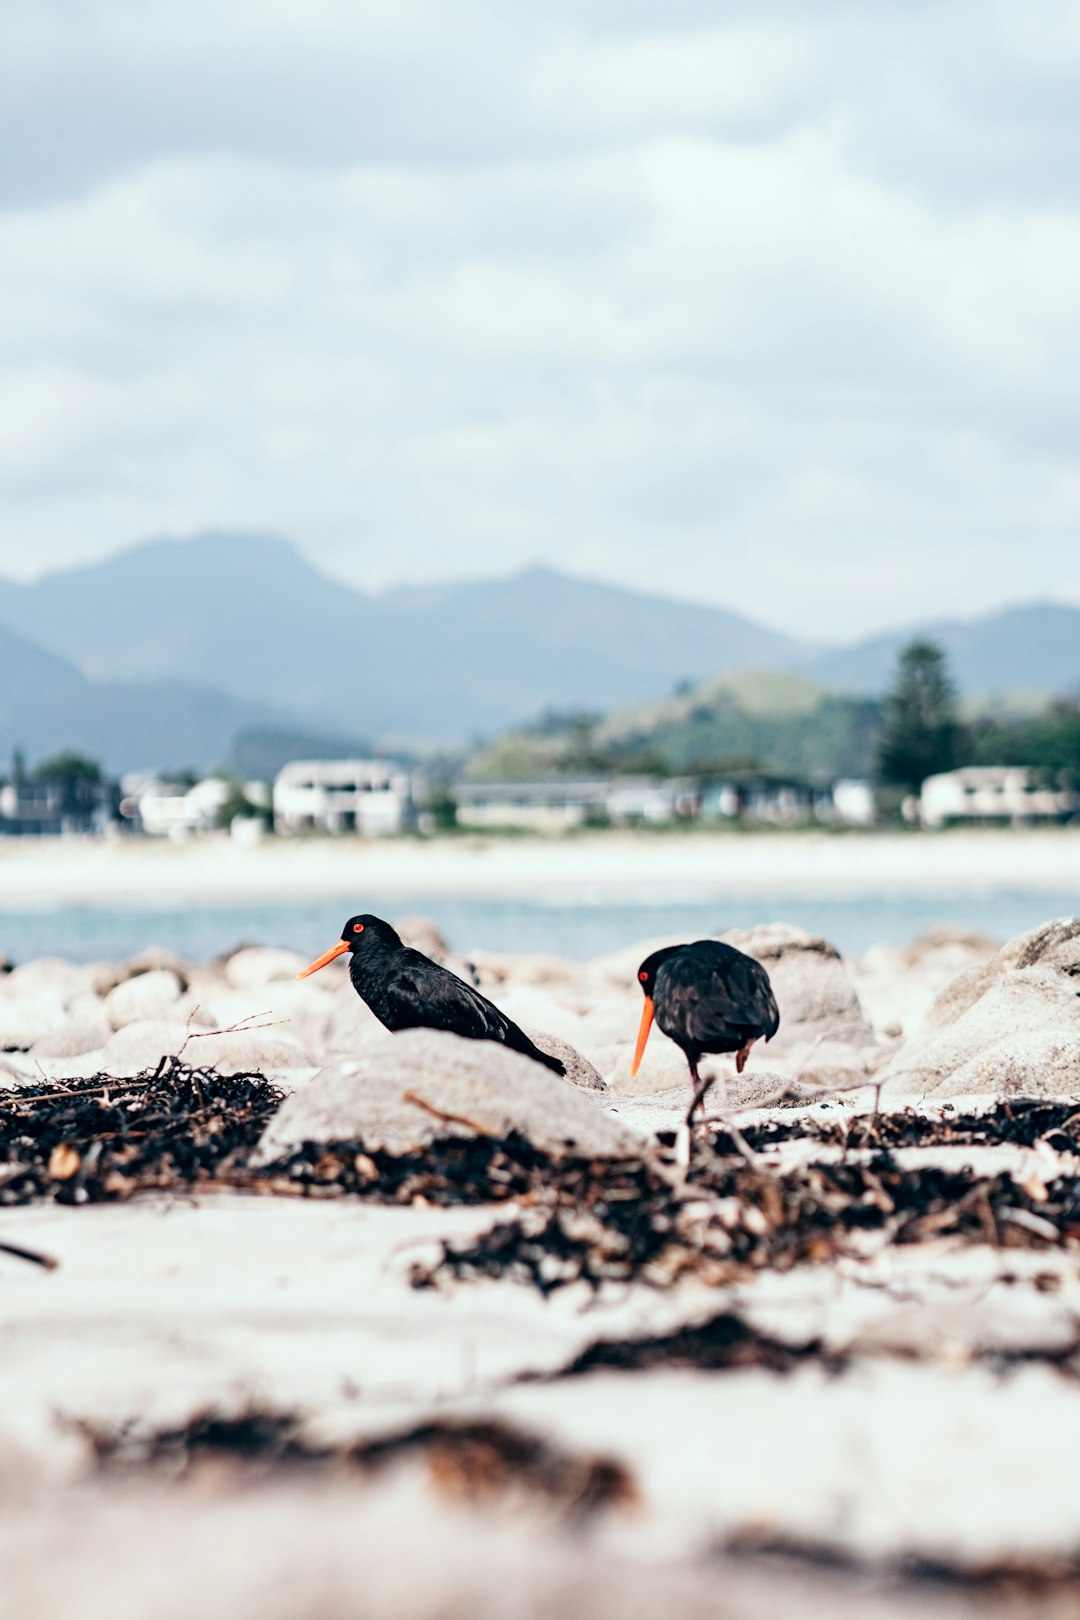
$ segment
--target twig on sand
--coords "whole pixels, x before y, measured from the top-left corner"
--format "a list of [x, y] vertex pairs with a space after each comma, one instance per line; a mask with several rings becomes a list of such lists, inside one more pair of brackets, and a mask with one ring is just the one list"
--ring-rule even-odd
[[29, 1249], [5, 1242], [0, 1242], [0, 1252], [38, 1266], [46, 1270], [54, 1270], [58, 1268], [59, 1262], [56, 1258], [43, 1252]]
[[[177, 1059], [181, 1058], [191, 1040], [234, 1033], [243, 1034], [279, 1026], [290, 1021], [286, 1019], [273, 1019], [268, 1011], [247, 1015], [232, 1025], [221, 1028], [194, 1030], [189, 1027], [183, 1043], [175, 1055]], [[256, 1024], [255, 1019], [269, 1020]], [[194, 1008], [191, 1017], [198, 1009]]]
[[403, 1092], [403, 1100], [421, 1108], [435, 1118], [446, 1123], [461, 1125], [480, 1136], [495, 1140], [499, 1140], [502, 1133], [464, 1116], [444, 1111], [410, 1090]]

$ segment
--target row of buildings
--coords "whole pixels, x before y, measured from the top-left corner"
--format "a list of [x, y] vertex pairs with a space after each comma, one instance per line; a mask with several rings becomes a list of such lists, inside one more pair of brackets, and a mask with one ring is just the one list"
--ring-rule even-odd
[[[113, 829], [181, 839], [229, 824], [237, 839], [254, 841], [271, 827], [280, 834], [351, 833], [377, 838], [448, 823], [478, 831], [514, 829], [553, 833], [578, 827], [685, 822], [873, 826], [879, 812], [870, 782], [846, 779], [825, 786], [767, 776], [731, 778], [616, 776], [533, 782], [458, 782], [440, 791], [442, 815], [436, 820], [431, 789], [422, 775], [388, 760], [292, 761], [272, 782], [235, 783], [214, 775], [193, 783], [175, 782], [144, 774], [101, 785], [74, 810], [54, 786], [24, 782], [0, 785], [0, 834], [102, 833]], [[933, 828], [957, 822], [997, 824], [1048, 823], [1080, 818], [1080, 795], [1040, 783], [1034, 772], [1022, 768], [977, 767], [927, 778], [920, 796], [904, 805], [908, 820]]]

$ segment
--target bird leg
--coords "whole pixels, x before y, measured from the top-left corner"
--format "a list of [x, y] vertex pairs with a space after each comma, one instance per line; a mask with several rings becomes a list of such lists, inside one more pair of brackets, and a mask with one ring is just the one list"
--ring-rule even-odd
[[714, 1082], [714, 1077], [706, 1077], [703, 1081], [699, 1074], [696, 1061], [690, 1061], [690, 1068], [694, 1089], [693, 1097], [686, 1118], [687, 1125], [691, 1124], [695, 1113], [699, 1107], [704, 1111], [704, 1099]]
[[690, 1106], [683, 1122], [676, 1133], [675, 1152], [676, 1164], [686, 1170], [690, 1162], [691, 1133], [694, 1115], [699, 1106], [703, 1106], [704, 1098], [713, 1082], [711, 1078], [702, 1080], [698, 1071], [697, 1062], [687, 1057], [694, 1089]]
[[743, 1071], [749, 1056], [751, 1048], [757, 1038], [753, 1038], [746, 1041], [736, 1054], [736, 1072], [740, 1075]]

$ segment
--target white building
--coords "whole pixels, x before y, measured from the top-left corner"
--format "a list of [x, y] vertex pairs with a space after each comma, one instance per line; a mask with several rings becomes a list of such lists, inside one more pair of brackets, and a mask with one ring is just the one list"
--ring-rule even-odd
[[291, 833], [316, 830], [329, 832], [356, 831], [367, 837], [400, 833], [414, 819], [411, 776], [398, 765], [384, 760], [342, 760], [338, 761], [294, 761], [283, 767], [275, 780], [273, 791], [274, 822], [278, 832]]
[[833, 783], [831, 794], [834, 818], [845, 825], [869, 827], [874, 825], [877, 813], [876, 802], [873, 786], [868, 780], [852, 779], [839, 779]]
[[218, 826], [221, 812], [231, 792], [230, 784], [222, 778], [208, 777], [190, 787], [161, 781], [153, 777], [129, 776], [122, 779], [121, 815], [138, 823], [145, 834], [182, 839], [192, 834], [210, 831]]
[[1030, 767], [969, 767], [928, 777], [924, 782], [917, 802], [919, 819], [924, 826], [934, 828], [951, 821], [1018, 822], [1063, 820], [1080, 811], [1080, 795], [1040, 785]]
[[620, 777], [591, 779], [525, 782], [457, 783], [452, 790], [459, 826], [478, 828], [512, 828], [551, 832], [596, 821], [665, 823], [678, 818], [695, 817], [700, 813], [701, 797], [697, 782], [691, 779], [658, 780], [650, 777]]

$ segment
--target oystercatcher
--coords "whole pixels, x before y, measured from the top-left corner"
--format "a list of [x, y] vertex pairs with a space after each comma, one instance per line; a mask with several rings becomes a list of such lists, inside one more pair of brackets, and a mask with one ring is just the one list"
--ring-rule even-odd
[[767, 972], [757, 961], [728, 944], [708, 939], [664, 948], [652, 953], [641, 964], [637, 974], [645, 999], [631, 1073], [637, 1074], [654, 1017], [660, 1029], [684, 1051], [695, 1090], [687, 1117], [688, 1123], [714, 1081], [701, 1079], [697, 1067], [703, 1055], [736, 1053], [736, 1068], [741, 1074], [753, 1043], [760, 1038], [771, 1039], [779, 1027], [779, 1012]]
[[349, 973], [354, 988], [376, 1017], [391, 1031], [421, 1027], [448, 1031], [463, 1037], [495, 1041], [546, 1066], [561, 1077], [565, 1075], [564, 1063], [538, 1048], [521, 1029], [481, 993], [421, 953], [406, 946], [389, 923], [368, 913], [349, 918], [337, 943], [298, 974], [299, 979], [315, 972], [343, 953], [350, 952]]

